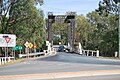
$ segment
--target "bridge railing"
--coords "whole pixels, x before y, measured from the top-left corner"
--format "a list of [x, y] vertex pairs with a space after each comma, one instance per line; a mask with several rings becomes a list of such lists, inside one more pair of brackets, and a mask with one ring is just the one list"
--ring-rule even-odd
[[15, 58], [13, 57], [0, 57], [0, 65], [4, 65], [5, 63], [9, 62], [13, 59]]
[[83, 55], [90, 56], [94, 56], [99, 57], [99, 50], [94, 51], [92, 50], [82, 50], [83, 54]]
[[19, 54], [19, 58], [28, 57], [33, 57], [43, 55], [51, 54], [56, 53], [55, 49], [51, 51], [47, 50], [44, 50], [44, 52], [30, 53], [24, 54]]
[[46, 53], [44, 52], [39, 52], [37, 53], [31, 53], [23, 54], [19, 54], [19, 58], [28, 57], [33, 57], [41, 55], [44, 55]]

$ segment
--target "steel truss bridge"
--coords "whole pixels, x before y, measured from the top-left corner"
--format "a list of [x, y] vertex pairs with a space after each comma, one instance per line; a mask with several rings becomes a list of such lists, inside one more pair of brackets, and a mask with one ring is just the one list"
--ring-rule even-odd
[[53, 37], [52, 28], [52, 24], [58, 21], [62, 23], [67, 23], [68, 33], [68, 46], [71, 52], [72, 52], [74, 48], [75, 36], [75, 32], [76, 22], [75, 15], [76, 17], [76, 12], [67, 12], [66, 15], [55, 15], [51, 12], [48, 12], [48, 18], [46, 20], [47, 34], [47, 38], [50, 43], [52, 43], [53, 39], [52, 41]]

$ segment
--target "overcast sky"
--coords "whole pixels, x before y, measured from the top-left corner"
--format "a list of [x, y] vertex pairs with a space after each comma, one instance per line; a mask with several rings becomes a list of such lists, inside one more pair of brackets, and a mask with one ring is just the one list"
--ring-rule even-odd
[[98, 8], [98, 4], [100, 0], [44, 0], [44, 4], [40, 7], [44, 10], [44, 12], [46, 16], [48, 12], [53, 12], [55, 14], [64, 14], [68, 11], [74, 11], [78, 14], [82, 14], [86, 15], [87, 13], [93, 11]]

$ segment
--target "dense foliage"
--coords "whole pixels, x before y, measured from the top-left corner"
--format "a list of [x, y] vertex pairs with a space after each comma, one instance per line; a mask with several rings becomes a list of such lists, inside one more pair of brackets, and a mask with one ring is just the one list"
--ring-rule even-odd
[[[75, 32], [75, 41], [77, 42], [81, 42], [83, 49], [94, 50], [100, 50], [101, 55], [104, 56], [114, 56], [114, 52], [117, 51], [118, 51], [118, 2], [120, 2], [119, 0], [101, 0], [98, 5], [99, 5], [99, 8], [87, 14], [86, 16], [82, 15], [78, 15], [76, 16], [77, 26]], [[38, 9], [36, 9], [35, 5], [41, 5], [41, 1], [43, 4], [43, 0], [0, 0], [1, 9], [0, 12], [0, 34], [15, 34], [17, 37], [17, 45], [25, 45], [23, 44], [27, 41], [34, 43], [36, 43], [39, 48], [43, 47], [45, 42], [45, 36], [46, 36], [45, 32], [45, 28], [44, 15], [42, 10]], [[55, 34], [53, 39], [54, 44], [59, 44], [60, 41], [63, 44], [67, 44], [67, 36], [68, 32], [67, 25], [62, 23], [58, 21], [59, 22], [54, 23], [52, 28], [52, 32]], [[3, 1], [7, 1], [5, 2], [3, 4]]]
[[[99, 2], [99, 8], [94, 11], [90, 12], [86, 15], [86, 17], [83, 15], [78, 15], [76, 16], [77, 26], [75, 32], [75, 41], [77, 42], [81, 42], [83, 49], [92, 50], [100, 50], [100, 55], [105, 56], [114, 56], [114, 54], [117, 50], [118, 52], [118, 5], [116, 1], [117, 0], [104, 0]], [[67, 33], [63, 33], [66, 32], [67, 32], [67, 26], [64, 26], [59, 23], [55, 23], [53, 26], [54, 29], [53, 30], [54, 33], [59, 33], [60, 35], [66, 35], [66, 36], [63, 36], [67, 38], [67, 35]], [[61, 40], [57, 38], [55, 38], [55, 41], [60, 41], [61, 43]], [[67, 39], [66, 39], [65, 38], [66, 42], [67, 42]]]
[[118, 51], [118, 6], [116, 0], [104, 0], [99, 2], [99, 8], [94, 11], [87, 14], [86, 18], [81, 17], [81, 15], [76, 17], [78, 18], [77, 22], [78, 26], [77, 27], [79, 28], [77, 28], [79, 32], [77, 34], [79, 37], [76, 38], [81, 38], [77, 40], [81, 42], [84, 49], [100, 50], [101, 55], [104, 56], [114, 56], [115, 51], [119, 52]]
[[37, 44], [38, 48], [41, 48], [45, 43], [45, 35], [46, 37], [45, 30], [44, 14], [43, 11], [39, 8], [38, 10], [35, 6], [40, 4], [40, 6], [43, 2], [43, 0], [1, 0], [0, 3], [1, 7], [0, 18], [0, 34], [15, 34], [17, 37], [17, 45], [21, 45], [24, 46], [24, 44], [26, 41], [30, 42], [34, 44], [35, 43]]
[[68, 30], [67, 32], [67, 27], [66, 23], [62, 23], [58, 21], [57, 21], [51, 26], [53, 26], [52, 29], [53, 34], [55, 34], [53, 39], [53, 43], [56, 45], [60, 44], [59, 43], [60, 41], [62, 45], [63, 43], [63, 45], [67, 43], [67, 34]]

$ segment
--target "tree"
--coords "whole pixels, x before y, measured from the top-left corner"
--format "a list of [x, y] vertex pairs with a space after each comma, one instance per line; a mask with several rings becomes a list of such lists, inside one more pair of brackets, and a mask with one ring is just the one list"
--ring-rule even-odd
[[43, 0], [33, 0], [35, 1], [35, 5], [36, 4], [42, 5], [44, 3]]
[[[103, 42], [101, 43], [102, 47], [101, 45], [101, 51], [105, 53], [106, 53], [107, 56], [114, 56], [115, 51], [118, 51], [118, 28], [116, 26], [116, 16], [113, 14], [112, 14], [108, 16], [109, 26], [107, 31], [106, 34], [103, 35]], [[102, 49], [103, 47], [104, 49], [105, 50]]]
[[[99, 14], [101, 16], [104, 18], [104, 17], [108, 18], [106, 20], [107, 22], [106, 23], [107, 27], [106, 25], [107, 30], [106, 28], [106, 34], [103, 35], [103, 42], [101, 43], [103, 46], [101, 46], [102, 49], [103, 47], [104, 46], [104, 50], [101, 49], [102, 52], [107, 54], [104, 55], [114, 56], [113, 55], [115, 51], [118, 51], [118, 2], [120, 2], [119, 0], [102, 0], [104, 1], [100, 1], [99, 4], [99, 8], [96, 10]], [[101, 27], [103, 27], [102, 25]]]
[[[56, 22], [53, 24], [52, 31], [54, 35], [55, 33], [55, 37], [53, 41], [57, 43], [61, 42], [62, 44], [66, 44], [67, 42], [67, 34], [68, 30], [67, 32], [67, 27], [66, 23], [62, 23], [58, 21], [59, 22]], [[57, 36], [59, 38], [57, 42], [55, 41], [56, 39]]]
[[[44, 44], [45, 40], [45, 36], [46, 36], [44, 23], [45, 23], [44, 19], [44, 15], [42, 10], [40, 9], [38, 10], [36, 9], [34, 0], [8, 0], [8, 2], [6, 2], [7, 6], [5, 10], [5, 13], [2, 16], [1, 20], [0, 33], [5, 34], [3, 33], [7, 34], [7, 33], [11, 34], [15, 34], [17, 37], [17, 45], [22, 45], [27, 41], [34, 43], [36, 43], [39, 48]], [[5, 5], [5, 4], [1, 7], [3, 8]], [[2, 10], [2, 14], [3, 12], [4, 10]], [[35, 0], [37, 1], [39, 0]]]
[[117, 3], [120, 2], [119, 0], [102, 0], [104, 1], [100, 1], [99, 4], [99, 8], [95, 10], [101, 15], [104, 16], [108, 16], [108, 14], [113, 13], [118, 14], [118, 8]]
[[90, 29], [90, 24], [87, 19], [87, 17], [86, 19], [83, 15], [79, 15], [79, 17], [78, 15], [76, 21], [77, 19], [77, 27], [75, 31], [75, 35], [76, 37], [75, 41], [77, 42], [81, 42], [82, 45], [84, 49], [88, 46], [85, 46], [88, 44], [86, 44], [88, 41], [88, 35], [91, 31], [93, 29]]
[[[34, 1], [32, 0], [28, 1], [30, 2], [27, 1], [26, 5], [21, 5], [21, 4], [20, 0], [15, 6], [15, 8], [11, 13], [12, 16], [11, 17], [16, 20], [11, 27], [12, 28], [8, 30], [10, 30], [20, 38], [24, 39], [23, 43], [25, 43], [25, 41], [30, 41], [28, 42], [36, 43], [39, 48], [42, 47], [43, 43], [44, 45], [45, 37], [47, 35], [45, 35], [44, 18], [43, 11], [39, 9], [38, 11], [34, 5]], [[25, 12], [25, 16], [20, 14], [24, 14]], [[15, 19], [21, 20], [17, 22], [18, 21]], [[15, 14], [18, 13], [17, 15]], [[19, 29], [16, 29], [17, 28]]]
[[[37, 3], [44, 2], [41, 0], [34, 0], [36, 1], [32, 0], [1, 0], [0, 3], [1, 7], [0, 5], [1, 9], [0, 7], [0, 15], [1, 27], [0, 25], [1, 29], [0, 33], [9, 33], [8, 30], [9, 26], [14, 25], [12, 24], [18, 23], [30, 17], [31, 16], [27, 16], [28, 14], [26, 13], [28, 12], [23, 9], [28, 7], [28, 5], [26, 6], [24, 5], [29, 4], [26, 2], [30, 2], [33, 6], [35, 1], [35, 3]], [[23, 18], [16, 17], [15, 19], [15, 17], [13, 18], [11, 11], [12, 13], [14, 9], [18, 9], [20, 13], [21, 13], [23, 14], [16, 13], [15, 16], [18, 15], [21, 17]], [[19, 6], [16, 5], [20, 4], [19, 5]], [[26, 10], [28, 10], [27, 8]], [[26, 7], [23, 7], [24, 6]]]

